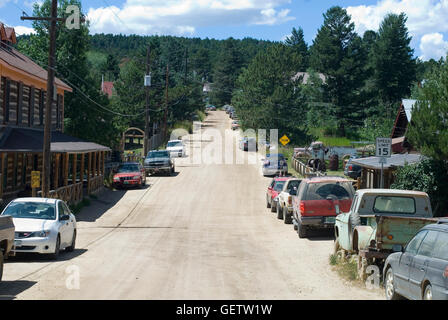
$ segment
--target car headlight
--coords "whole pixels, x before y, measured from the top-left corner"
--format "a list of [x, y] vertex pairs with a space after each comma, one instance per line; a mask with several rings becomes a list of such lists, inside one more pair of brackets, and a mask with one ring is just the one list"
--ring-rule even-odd
[[140, 176], [134, 176], [133, 179], [136, 180], [140, 179]]
[[42, 237], [40, 238], [48, 237], [50, 235], [50, 231], [48, 230], [43, 230], [45, 231], [40, 231], [34, 232], [29, 236], [32, 237]]

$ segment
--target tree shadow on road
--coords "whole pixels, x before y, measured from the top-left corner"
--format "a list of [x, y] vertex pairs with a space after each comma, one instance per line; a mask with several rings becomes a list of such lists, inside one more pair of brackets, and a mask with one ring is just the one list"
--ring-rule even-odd
[[[76, 216], [76, 220], [79, 222], [94, 222], [110, 209], [116, 205], [122, 198], [126, 192], [130, 192], [134, 190], [128, 189], [114, 190], [106, 189], [100, 194], [99, 194], [97, 199], [91, 200], [91, 204], [88, 206], [83, 208]], [[145, 189], [151, 187], [148, 183], [141, 189]]]
[[0, 300], [12, 300], [16, 298], [16, 296], [22, 292], [27, 290], [37, 283], [36, 281], [17, 280], [15, 281], [4, 281], [0, 282]]

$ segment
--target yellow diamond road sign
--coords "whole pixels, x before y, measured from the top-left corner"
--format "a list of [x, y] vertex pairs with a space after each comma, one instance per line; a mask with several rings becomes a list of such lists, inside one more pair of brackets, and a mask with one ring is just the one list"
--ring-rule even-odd
[[279, 141], [282, 143], [283, 147], [284, 146], [290, 142], [290, 140], [285, 134], [282, 138], [281, 137]]

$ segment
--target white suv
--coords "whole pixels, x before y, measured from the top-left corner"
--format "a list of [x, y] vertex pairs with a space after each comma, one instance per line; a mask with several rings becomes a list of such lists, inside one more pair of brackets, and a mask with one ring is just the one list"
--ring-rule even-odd
[[185, 151], [185, 147], [182, 140], [171, 140], [169, 141], [168, 141], [166, 150], [169, 152], [170, 152], [171, 157], [185, 157], [186, 153]]

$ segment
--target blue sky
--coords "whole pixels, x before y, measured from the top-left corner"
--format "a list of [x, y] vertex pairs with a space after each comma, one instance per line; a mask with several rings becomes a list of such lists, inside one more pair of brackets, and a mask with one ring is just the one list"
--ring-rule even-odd
[[[384, 16], [390, 12], [396, 13], [405, 12], [408, 16], [408, 28], [413, 38], [412, 45], [415, 50], [415, 54], [425, 60], [445, 56], [448, 48], [448, 0], [288, 0], [86, 0], [82, 0], [83, 12], [87, 14], [91, 24], [91, 33], [156, 34], [166, 34], [193, 37], [224, 39], [230, 37], [239, 38], [250, 37], [269, 40], [282, 40], [291, 32], [292, 28], [301, 26], [304, 30], [306, 40], [310, 45], [323, 21], [322, 14], [330, 7], [336, 5], [346, 8], [355, 23], [357, 32], [362, 35], [366, 29], [377, 29]], [[0, 21], [15, 27], [18, 32], [25, 33], [31, 32], [31, 24], [20, 20], [21, 10], [32, 13], [33, 0], [0, 0]]]

